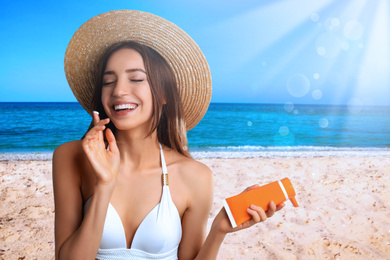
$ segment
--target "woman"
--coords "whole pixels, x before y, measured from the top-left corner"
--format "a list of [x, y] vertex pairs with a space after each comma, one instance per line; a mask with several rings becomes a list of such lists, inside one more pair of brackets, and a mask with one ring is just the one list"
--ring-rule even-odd
[[56, 259], [215, 259], [222, 241], [227, 233], [246, 228], [271, 216], [284, 205], [275, 206], [272, 201], [267, 212], [254, 205], [247, 209], [252, 219], [233, 229], [223, 208], [217, 215], [206, 238], [207, 221], [213, 198], [213, 183], [211, 171], [204, 165], [192, 159], [187, 150], [186, 131], [195, 126], [203, 116], [210, 102], [211, 78], [207, 63], [198, 47], [191, 38], [173, 24], [159, 17], [139, 11], [121, 10], [106, 13], [93, 18], [84, 24], [73, 36], [66, 53], [65, 66], [68, 82], [80, 104], [93, 115], [93, 123], [82, 140], [66, 143], [56, 149], [53, 156], [53, 179], [56, 215], [55, 220]]

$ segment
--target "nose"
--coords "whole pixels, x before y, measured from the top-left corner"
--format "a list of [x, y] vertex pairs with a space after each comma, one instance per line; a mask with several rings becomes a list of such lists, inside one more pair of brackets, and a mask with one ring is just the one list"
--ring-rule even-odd
[[128, 93], [129, 88], [128, 87], [126, 84], [127, 80], [120, 78], [118, 78], [113, 90], [112, 95], [115, 97], [121, 97], [127, 95]]

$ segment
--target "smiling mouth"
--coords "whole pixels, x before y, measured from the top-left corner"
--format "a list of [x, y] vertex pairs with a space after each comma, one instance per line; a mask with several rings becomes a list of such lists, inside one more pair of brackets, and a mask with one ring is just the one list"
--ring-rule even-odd
[[133, 110], [139, 105], [133, 104], [119, 104], [121, 105], [117, 105], [113, 106], [114, 110], [117, 111], [129, 110]]

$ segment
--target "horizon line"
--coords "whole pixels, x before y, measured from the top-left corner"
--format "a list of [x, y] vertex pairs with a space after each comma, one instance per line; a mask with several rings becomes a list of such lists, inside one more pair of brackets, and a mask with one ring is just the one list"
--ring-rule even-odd
[[[261, 103], [247, 102], [248, 103], [240, 102], [210, 102], [210, 106], [212, 104], [222, 104], [251, 105], [284, 105], [287, 103], [291, 103], [293, 102], [288, 101], [283, 103], [265, 102]], [[37, 103], [68, 103], [79, 104], [79, 102], [77, 101], [0, 101], [0, 104], [11, 103], [32, 103], [30, 104]], [[293, 103], [294, 106], [295, 105], [300, 106], [304, 105], [325, 106], [344, 106], [355, 107], [360, 105], [337, 104], [332, 104], [326, 103], [328, 104], [308, 103]], [[367, 105], [363, 104], [362, 107], [390, 107], [390, 105], [385, 105], [381, 104], [377, 105]]]

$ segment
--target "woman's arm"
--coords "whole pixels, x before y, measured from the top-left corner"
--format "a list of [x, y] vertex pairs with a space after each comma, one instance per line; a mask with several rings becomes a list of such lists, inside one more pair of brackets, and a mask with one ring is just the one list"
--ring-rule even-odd
[[[115, 144], [113, 143], [115, 140], [111, 132], [105, 134], [110, 143], [110, 151], [105, 150], [103, 139], [103, 133], [105, 121], [102, 120], [87, 134], [82, 143], [76, 141], [59, 146], [55, 151], [53, 157], [53, 182], [55, 202], [55, 221], [56, 259], [95, 259], [99, 246], [103, 230], [107, 209], [113, 189], [115, 185], [116, 167], [119, 169], [119, 153]], [[80, 178], [82, 171], [87, 169], [89, 162], [92, 167], [96, 178], [96, 182], [89, 207], [83, 218], [83, 201], [81, 191], [81, 183]], [[100, 157], [106, 153], [110, 156], [114, 153], [118, 153], [113, 165], [108, 164]], [[97, 142], [103, 149], [100, 154], [96, 150]], [[88, 156], [88, 160], [84, 157]]]
[[183, 260], [194, 259], [202, 248], [207, 235], [207, 223], [213, 200], [213, 174], [208, 167], [198, 162], [193, 162], [181, 167], [186, 170], [180, 173], [189, 192], [189, 199], [187, 207], [182, 218], [182, 239], [179, 246], [178, 259]]
[[[277, 206], [271, 201], [268, 209], [266, 212], [260, 207], [253, 205], [247, 209], [248, 214], [252, 217], [251, 219], [234, 228], [233, 229], [224, 208], [222, 208], [216, 217], [213, 222], [208, 236], [199, 253], [195, 259], [216, 259], [221, 245], [227, 233], [234, 232], [251, 227], [252, 226], [257, 223], [265, 221], [267, 218], [272, 216], [277, 211], [283, 208], [285, 204], [283, 203]], [[246, 190], [248, 190], [254, 187], [253, 185]]]
[[[250, 227], [259, 222], [264, 221], [278, 210], [284, 207], [284, 203], [277, 206], [271, 201], [267, 213], [261, 208], [253, 205], [248, 209], [248, 213], [253, 218], [247, 221], [233, 229], [223, 207], [214, 220], [207, 238], [206, 235], [207, 222], [213, 199], [213, 186], [212, 173], [209, 168], [203, 165], [203, 167], [198, 166], [192, 175], [196, 177], [190, 180], [190, 186], [191, 198], [189, 206], [184, 214], [182, 219], [183, 233], [182, 241], [179, 248], [179, 260], [194, 259], [216, 259], [221, 245], [227, 233], [233, 232]], [[251, 187], [248, 187], [245, 191], [255, 188], [259, 185], [255, 185]]]
[[66, 144], [57, 148], [53, 156], [53, 183], [55, 203], [55, 239], [56, 243], [55, 247], [56, 259], [94, 259], [97, 253], [104, 225], [104, 222], [110, 196], [110, 190], [96, 187], [90, 206], [83, 219], [83, 201], [80, 189], [80, 182], [74, 173], [78, 171], [66, 162], [69, 162], [66, 158], [68, 145]]

